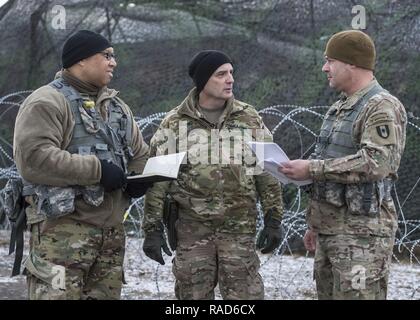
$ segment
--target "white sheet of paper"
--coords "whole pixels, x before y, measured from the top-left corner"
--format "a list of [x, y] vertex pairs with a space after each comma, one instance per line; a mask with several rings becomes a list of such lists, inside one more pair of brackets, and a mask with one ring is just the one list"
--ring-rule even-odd
[[304, 185], [311, 184], [313, 180], [304, 180], [300, 181], [291, 179], [286, 176], [282, 173], [278, 171], [278, 168], [281, 167], [281, 164], [290, 160], [285, 152], [276, 143], [272, 142], [256, 142], [250, 141], [246, 143], [250, 146], [250, 147], [256, 156], [257, 160], [257, 165], [261, 166], [262, 168], [276, 178], [283, 184], [293, 183], [298, 186], [302, 186]]
[[148, 159], [142, 174], [141, 175], [131, 176], [127, 177], [127, 179], [134, 179], [143, 178], [151, 176], [164, 176], [170, 178], [176, 179], [181, 165], [186, 155], [186, 152], [179, 153], [173, 154], [153, 157]]

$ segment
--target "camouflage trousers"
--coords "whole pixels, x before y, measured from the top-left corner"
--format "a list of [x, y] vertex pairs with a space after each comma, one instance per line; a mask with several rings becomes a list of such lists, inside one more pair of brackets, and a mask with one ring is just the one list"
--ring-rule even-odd
[[109, 228], [99, 228], [86, 224], [69, 220], [60, 221], [50, 225], [45, 221], [31, 226], [30, 253], [25, 263], [27, 278], [29, 300], [63, 300], [98, 299], [120, 299], [123, 278], [123, 264], [125, 249], [125, 233], [122, 225], [117, 227]]
[[316, 282], [317, 292], [319, 300], [350, 300], [382, 300], [386, 299], [389, 270], [391, 260], [394, 241], [393, 237], [362, 236], [356, 235], [325, 235], [319, 234], [317, 238], [314, 266], [314, 275]]
[[175, 257], [173, 261], [173, 272], [176, 278], [175, 293], [177, 298], [184, 300], [215, 299], [214, 290], [218, 283], [223, 299], [264, 299], [264, 287], [262, 279], [259, 273], [260, 262], [255, 249], [255, 234], [232, 234], [215, 232], [202, 224], [194, 221], [178, 220], [176, 225], [178, 241]]

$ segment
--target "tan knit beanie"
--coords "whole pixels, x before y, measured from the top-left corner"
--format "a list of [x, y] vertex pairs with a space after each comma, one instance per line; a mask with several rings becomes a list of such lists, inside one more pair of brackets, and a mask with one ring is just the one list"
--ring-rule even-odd
[[330, 38], [326, 46], [325, 55], [330, 58], [339, 60], [346, 63], [352, 64], [365, 69], [374, 70], [376, 57], [375, 46], [371, 38], [364, 32], [356, 30], [347, 30], [335, 34]]

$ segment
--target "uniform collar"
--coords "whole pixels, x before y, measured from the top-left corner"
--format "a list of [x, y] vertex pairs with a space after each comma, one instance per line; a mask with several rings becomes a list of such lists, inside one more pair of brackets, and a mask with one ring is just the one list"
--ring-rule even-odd
[[[81, 95], [86, 94], [95, 101], [96, 104], [99, 105], [104, 101], [115, 97], [119, 94], [119, 91], [105, 87], [107, 86], [98, 89], [96, 93], [92, 92], [86, 92], [78, 86], [74, 87]], [[56, 73], [55, 78], [55, 79], [62, 78], [66, 77], [66, 78], [70, 77], [68, 72], [64, 70], [61, 70]]]
[[376, 78], [372, 78], [374, 79], [365, 87], [357, 91], [351, 95], [349, 96], [344, 95], [346, 94], [342, 94], [340, 98], [340, 109], [350, 109], [366, 94], [375, 86], [378, 85]]
[[[181, 104], [178, 113], [181, 114], [186, 115], [192, 118], [197, 119], [205, 119], [201, 112], [199, 111], [198, 104], [198, 96], [197, 89], [193, 88], [188, 95]], [[219, 121], [221, 124], [227, 116], [233, 113], [241, 111], [245, 108], [241, 105], [234, 103], [235, 101], [234, 97], [227, 100], [225, 109], [222, 114]]]

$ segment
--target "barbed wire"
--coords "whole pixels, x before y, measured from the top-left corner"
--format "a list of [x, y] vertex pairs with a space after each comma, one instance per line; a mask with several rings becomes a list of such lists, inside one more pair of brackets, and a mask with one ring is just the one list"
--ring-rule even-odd
[[[272, 125], [271, 131], [275, 138], [280, 132], [290, 132], [290, 128], [294, 128], [294, 134], [298, 134], [298, 139], [293, 141], [295, 145], [299, 141], [302, 157], [313, 145], [313, 141], [317, 135], [315, 130], [319, 130], [319, 125], [328, 106], [273, 105], [260, 110], [259, 114]], [[417, 256], [417, 249], [420, 245], [420, 215], [416, 215], [419, 219], [412, 219], [406, 218], [406, 208], [407, 202], [419, 188], [420, 174], [412, 186], [406, 187], [407, 192], [403, 195], [398, 191], [398, 187], [394, 184], [393, 193], [398, 213], [398, 232], [395, 240], [394, 261], [401, 263], [400, 259], [395, 253], [405, 253], [410, 263], [420, 264], [420, 260]], [[301, 240], [307, 228], [305, 219], [304, 194], [300, 188], [286, 185], [285, 189], [294, 188], [293, 196], [285, 210], [282, 223], [283, 233], [282, 243], [275, 253], [262, 262], [261, 268], [270, 263], [272, 257], [287, 254], [294, 254], [300, 243], [300, 252], [304, 253], [301, 246]], [[133, 200], [125, 215], [125, 223], [128, 235], [142, 238], [141, 224], [143, 219], [144, 197]], [[2, 138], [0, 142], [0, 156], [4, 156], [11, 164], [6, 167], [0, 167], [0, 180], [4, 181], [11, 178], [18, 178], [19, 174], [13, 160], [11, 144]], [[150, 129], [154, 131], [165, 116], [166, 112], [161, 112], [142, 117], [135, 116], [136, 122], [142, 132]], [[19, 107], [24, 97], [32, 91], [19, 91], [0, 98], [0, 116], [5, 113], [4, 108]], [[275, 290], [280, 292], [282, 296], [291, 297], [288, 288], [295, 280], [302, 276], [299, 271], [305, 266], [303, 261], [295, 274], [290, 277], [290, 281], [279, 288], [279, 283]], [[420, 126], [413, 122], [420, 119], [410, 113], [408, 127], [412, 132], [411, 136], [420, 138]], [[258, 204], [257, 232], [261, 232], [263, 217], [261, 206], [262, 205]], [[160, 269], [156, 268], [154, 277], [159, 298], [160, 296], [158, 273]], [[310, 128], [301, 117], [310, 119], [309, 124], [315, 128]], [[276, 260], [279, 265], [277, 269], [280, 273], [282, 260]], [[311, 144], [307, 146], [305, 144], [308, 140], [307, 135]], [[16, 102], [7, 100], [21, 98]], [[7, 228], [9, 224], [5, 222], [3, 227]], [[404, 181], [399, 181], [399, 185], [404, 185]]]

